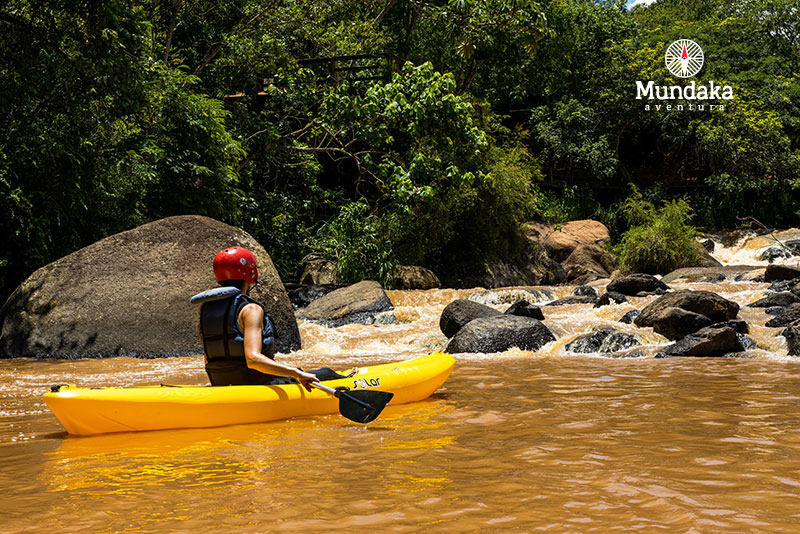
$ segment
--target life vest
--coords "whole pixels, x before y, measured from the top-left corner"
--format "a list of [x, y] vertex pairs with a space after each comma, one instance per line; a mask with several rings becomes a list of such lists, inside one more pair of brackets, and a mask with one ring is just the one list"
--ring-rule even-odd
[[[238, 316], [244, 306], [253, 302], [264, 309], [264, 305], [235, 288], [229, 287], [220, 287], [193, 296], [190, 302], [201, 303], [200, 326], [206, 359], [206, 370], [213, 385], [265, 384], [273, 380], [276, 376], [262, 373], [248, 367], [244, 352], [244, 334], [239, 326]], [[261, 334], [262, 342], [261, 353], [274, 359], [274, 326], [271, 319], [265, 312]]]

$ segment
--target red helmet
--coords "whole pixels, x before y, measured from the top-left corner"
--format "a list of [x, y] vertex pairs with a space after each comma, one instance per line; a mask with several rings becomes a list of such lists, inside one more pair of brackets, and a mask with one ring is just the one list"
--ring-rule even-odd
[[219, 252], [215, 257], [213, 261], [213, 269], [217, 282], [221, 282], [229, 280], [242, 280], [252, 284], [256, 283], [258, 276], [257, 262], [255, 257], [252, 252], [242, 247], [229, 247]]

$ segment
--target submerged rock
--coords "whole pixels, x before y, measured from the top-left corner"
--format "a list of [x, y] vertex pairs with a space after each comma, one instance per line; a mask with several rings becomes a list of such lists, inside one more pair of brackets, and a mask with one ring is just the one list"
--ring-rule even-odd
[[641, 310], [632, 310], [625, 313], [618, 321], [625, 324], [632, 324], [635, 319], [641, 314]]
[[722, 356], [732, 353], [741, 352], [745, 350], [735, 330], [731, 327], [715, 325], [701, 329], [666, 347], [655, 356], [661, 358], [681, 356], [707, 357], [712, 356]]
[[659, 290], [665, 291], [669, 289], [667, 285], [651, 274], [636, 273], [612, 280], [605, 289], [610, 292], [615, 292], [630, 296], [635, 296], [644, 293], [653, 293]]
[[600, 352], [600, 348], [603, 343], [614, 331], [610, 328], [605, 327], [599, 329], [592, 333], [579, 336], [564, 346], [567, 351], [575, 353], [595, 353]]
[[595, 296], [586, 296], [572, 295], [555, 300], [544, 305], [547, 306], [561, 306], [565, 305], [586, 304], [594, 304], [599, 298]]
[[502, 289], [485, 291], [471, 295], [468, 300], [487, 305], [508, 304], [512, 304], [521, 301], [525, 301], [534, 304], [546, 302], [556, 299], [555, 293], [549, 289], [533, 288], [514, 288], [512, 289]]
[[604, 306], [609, 305], [613, 302], [615, 304], [619, 304], [624, 303], [628, 301], [626, 296], [622, 294], [613, 291], [607, 292], [600, 296], [594, 305], [595, 309]]
[[369, 324], [376, 314], [394, 309], [391, 302], [380, 284], [374, 281], [364, 281], [333, 291], [314, 301], [304, 309], [298, 310], [297, 315], [300, 318], [322, 323], [332, 327], [353, 323]]
[[449, 353], [491, 353], [502, 352], [511, 348], [517, 347], [523, 350], [536, 351], [546, 344], [556, 339], [550, 330], [538, 320], [530, 318], [511, 315], [500, 314], [496, 316], [474, 319], [461, 328], [444, 350]]
[[587, 285], [581, 285], [574, 289], [572, 294], [576, 296], [585, 296], [598, 297], [598, 293], [595, 288]]
[[467, 324], [473, 320], [480, 318], [502, 315], [502, 313], [495, 309], [485, 305], [469, 300], [460, 299], [452, 302], [446, 306], [441, 315], [439, 322], [440, 330], [449, 338], [454, 336]]
[[789, 305], [800, 302], [800, 297], [797, 296], [790, 292], [786, 291], [786, 292], [771, 293], [754, 302], [747, 305], [749, 307], [761, 308], [776, 307], [776, 306], [783, 307], [789, 306]]

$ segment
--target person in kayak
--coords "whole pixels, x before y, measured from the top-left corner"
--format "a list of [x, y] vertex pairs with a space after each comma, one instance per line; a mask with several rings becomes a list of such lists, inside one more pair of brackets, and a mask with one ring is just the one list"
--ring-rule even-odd
[[217, 281], [222, 287], [199, 294], [192, 298], [192, 302], [201, 302], [200, 319], [200, 331], [203, 340], [205, 357], [205, 369], [213, 386], [230, 385], [269, 385], [299, 383], [311, 392], [311, 382], [328, 379], [344, 377], [326, 368], [309, 372], [274, 361], [275, 345], [274, 341], [275, 331], [272, 320], [265, 312], [264, 305], [248, 295], [250, 291], [258, 282], [258, 272], [256, 258], [250, 251], [242, 247], [229, 247], [218, 253], [213, 260], [213, 270]]

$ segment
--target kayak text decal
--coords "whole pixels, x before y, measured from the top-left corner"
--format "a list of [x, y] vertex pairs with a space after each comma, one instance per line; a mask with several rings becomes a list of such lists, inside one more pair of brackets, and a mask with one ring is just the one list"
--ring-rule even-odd
[[374, 378], [370, 379], [360, 379], [354, 380], [354, 385], [353, 389], [366, 389], [370, 387], [376, 387], [380, 386], [380, 378]]

